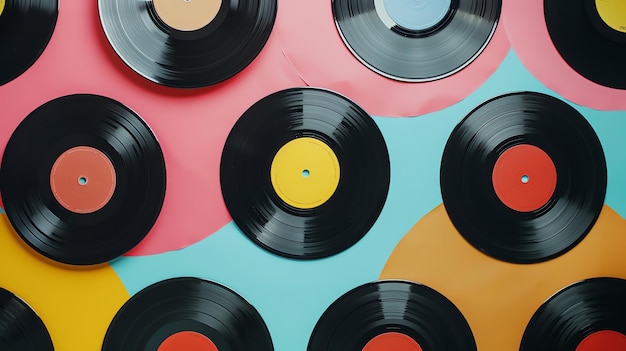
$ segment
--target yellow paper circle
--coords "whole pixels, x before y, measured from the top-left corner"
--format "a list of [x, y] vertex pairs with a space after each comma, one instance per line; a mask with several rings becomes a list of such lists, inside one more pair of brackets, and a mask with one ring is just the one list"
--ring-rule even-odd
[[94, 267], [76, 267], [63, 265], [50, 260], [31, 250], [19, 237], [12, 228], [6, 214], [0, 214], [0, 276], [0, 287], [10, 291], [26, 301], [41, 318], [50, 334], [55, 350], [72, 351], [91, 351], [99, 350], [109, 324], [121, 306], [129, 299], [129, 295], [119, 278], [108, 263]]

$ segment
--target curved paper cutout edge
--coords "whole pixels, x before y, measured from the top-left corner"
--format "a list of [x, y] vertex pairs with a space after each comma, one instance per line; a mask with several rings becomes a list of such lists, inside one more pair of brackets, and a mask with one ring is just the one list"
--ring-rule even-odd
[[[508, 53], [510, 46], [501, 18], [490, 41], [477, 58], [462, 70], [448, 77], [430, 82], [420, 83], [409, 83], [396, 81], [377, 74], [359, 62], [345, 46], [335, 26], [330, 2], [285, 2], [279, 7], [275, 30], [281, 43], [283, 53], [302, 79], [309, 85], [331, 89], [347, 96], [373, 115], [392, 117], [411, 117], [437, 111], [453, 105], [467, 97], [484, 83], [497, 69]], [[373, 87], [366, 91], [362, 87]]]
[[588, 80], [575, 71], [560, 55], [551, 40], [544, 17], [543, 0], [529, 0], [527, 1], [503, 1], [502, 14], [504, 25], [512, 47], [523, 64], [534, 76], [549, 88], [573, 103], [599, 110], [626, 110], [626, 90], [606, 87]]
[[571, 283], [588, 278], [602, 276], [626, 278], [626, 256], [622, 254], [626, 243], [626, 221], [607, 205], [603, 207], [597, 222], [585, 239], [570, 251], [552, 260], [538, 264], [520, 265], [496, 260], [480, 252], [464, 240], [450, 221], [442, 203], [417, 222], [413, 228], [403, 237], [391, 254], [380, 275], [380, 279], [404, 279], [424, 284], [438, 291], [448, 298], [459, 308], [470, 324], [480, 351], [517, 350], [526, 325], [537, 309], [553, 294]]

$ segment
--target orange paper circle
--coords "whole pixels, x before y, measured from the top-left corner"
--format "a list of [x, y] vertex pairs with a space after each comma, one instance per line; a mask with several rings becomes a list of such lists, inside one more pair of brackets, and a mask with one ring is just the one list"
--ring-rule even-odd
[[626, 279], [626, 256], [622, 253], [626, 244], [626, 221], [608, 206], [604, 206], [595, 225], [582, 242], [565, 254], [549, 261], [530, 265], [520, 265], [496, 260], [475, 249], [458, 233], [449, 219], [443, 205], [439, 205], [415, 224], [394, 249], [381, 274], [380, 279], [404, 279], [424, 284], [438, 291], [452, 301], [464, 315], [474, 334], [478, 350], [487, 351], [517, 350], [526, 327], [532, 316], [544, 302], [561, 289], [577, 281], [594, 277], [616, 277]]

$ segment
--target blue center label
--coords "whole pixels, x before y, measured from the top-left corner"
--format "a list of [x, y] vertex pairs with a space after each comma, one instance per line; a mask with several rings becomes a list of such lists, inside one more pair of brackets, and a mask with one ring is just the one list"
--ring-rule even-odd
[[375, 4], [376, 10], [383, 23], [390, 28], [397, 25], [406, 29], [416, 31], [425, 30], [433, 27], [444, 19], [450, 8], [451, 4], [451, 0], [375, 0]]

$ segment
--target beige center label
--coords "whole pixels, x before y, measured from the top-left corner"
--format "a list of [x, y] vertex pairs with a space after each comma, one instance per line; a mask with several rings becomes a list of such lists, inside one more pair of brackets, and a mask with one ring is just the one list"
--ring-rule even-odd
[[194, 31], [204, 27], [214, 20], [217, 15], [222, 4], [222, 0], [152, 0], [157, 14], [163, 22], [172, 28], [182, 31]]
[[624, 33], [626, 33], [626, 0], [595, 0], [596, 8], [601, 18], [608, 26], [617, 31]]

